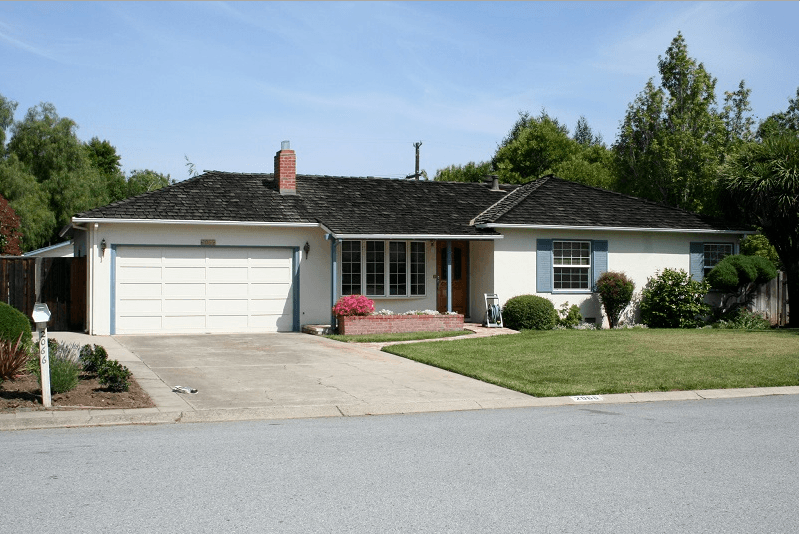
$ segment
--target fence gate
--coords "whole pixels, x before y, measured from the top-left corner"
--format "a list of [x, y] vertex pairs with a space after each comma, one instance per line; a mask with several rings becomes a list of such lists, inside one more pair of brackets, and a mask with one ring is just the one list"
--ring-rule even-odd
[[0, 300], [22, 311], [30, 320], [35, 302], [46, 303], [51, 312], [51, 318], [47, 328], [52, 331], [70, 331], [81, 332], [85, 331], [86, 307], [86, 258], [36, 258], [0, 257]]

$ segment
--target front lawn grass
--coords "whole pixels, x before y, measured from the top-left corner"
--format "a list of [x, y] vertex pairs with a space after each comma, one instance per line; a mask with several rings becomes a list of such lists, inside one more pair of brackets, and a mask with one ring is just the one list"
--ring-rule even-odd
[[337, 341], [361, 343], [380, 342], [392, 342], [431, 339], [460, 336], [468, 334], [472, 331], [462, 330], [454, 331], [429, 331], [421, 332], [399, 333], [370, 334], [360, 335], [326, 335], [326, 337]]
[[385, 347], [384, 351], [538, 397], [683, 390], [719, 389], [798, 385], [798, 330], [747, 331], [700, 329], [631, 329], [620, 330], [580, 331], [576, 330], [526, 331], [520, 334], [451, 341], [446, 343], [420, 343]]

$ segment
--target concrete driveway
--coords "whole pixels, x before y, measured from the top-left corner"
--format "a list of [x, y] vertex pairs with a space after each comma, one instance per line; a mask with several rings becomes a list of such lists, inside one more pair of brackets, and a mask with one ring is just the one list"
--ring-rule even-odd
[[372, 349], [300, 333], [267, 334], [113, 336], [114, 340], [136, 356], [168, 387], [179, 385], [198, 389], [196, 394], [176, 394], [195, 411], [227, 411], [239, 409], [267, 409], [265, 414], [277, 417], [380, 414], [531, 406], [536, 400], [532, 397]]

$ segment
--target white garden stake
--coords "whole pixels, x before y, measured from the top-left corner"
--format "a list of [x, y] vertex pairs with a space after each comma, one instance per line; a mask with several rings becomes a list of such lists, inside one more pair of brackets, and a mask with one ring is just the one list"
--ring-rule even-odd
[[50, 318], [50, 311], [46, 304], [42, 303], [36, 303], [33, 310], [32, 317], [36, 325], [39, 337], [39, 350], [41, 377], [42, 395], [42, 402], [44, 407], [48, 407], [52, 406], [51, 397], [50, 380], [49, 351], [47, 335], [47, 323]]

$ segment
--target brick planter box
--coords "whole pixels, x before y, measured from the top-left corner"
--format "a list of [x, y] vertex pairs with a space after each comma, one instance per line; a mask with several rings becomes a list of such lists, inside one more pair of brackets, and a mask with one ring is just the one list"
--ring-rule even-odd
[[385, 333], [394, 333], [463, 330], [464, 326], [464, 316], [460, 314], [445, 314], [441, 315], [382, 315], [360, 316], [338, 316], [338, 334], [351, 335]]

